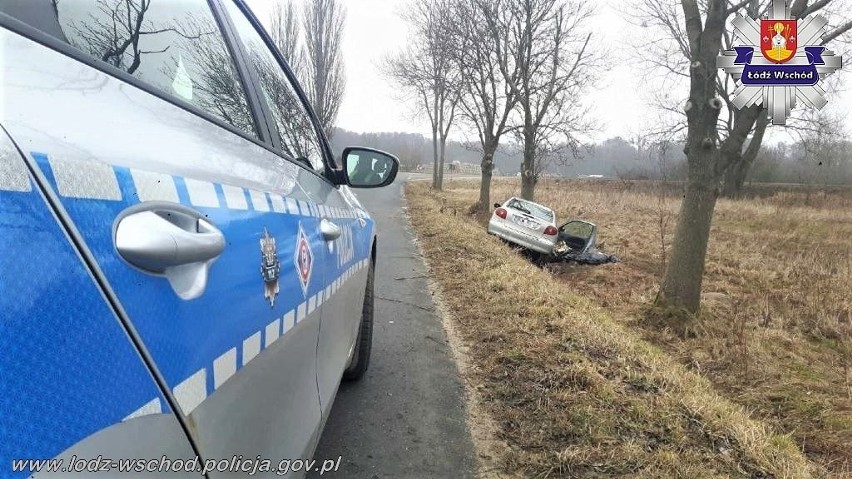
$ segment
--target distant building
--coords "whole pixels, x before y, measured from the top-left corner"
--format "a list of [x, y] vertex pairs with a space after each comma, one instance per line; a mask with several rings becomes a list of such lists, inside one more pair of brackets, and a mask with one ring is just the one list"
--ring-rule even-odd
[[[453, 161], [451, 162], [445, 162], [444, 171], [448, 173], [471, 175], [477, 175], [481, 173], [481, 168], [479, 164], [465, 163], [458, 161]], [[431, 173], [434, 167], [431, 165], [425, 165], [422, 170], [417, 171], [425, 171]], [[498, 169], [495, 168], [493, 172], [493, 176], [498, 176], [501, 174]]]

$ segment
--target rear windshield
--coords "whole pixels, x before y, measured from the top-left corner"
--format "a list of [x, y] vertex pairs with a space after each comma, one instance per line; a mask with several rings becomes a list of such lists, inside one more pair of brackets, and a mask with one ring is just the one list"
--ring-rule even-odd
[[515, 198], [510, 200], [507, 206], [524, 212], [530, 214], [539, 219], [549, 222], [554, 222], [554, 214], [552, 210], [532, 202], [527, 201]]

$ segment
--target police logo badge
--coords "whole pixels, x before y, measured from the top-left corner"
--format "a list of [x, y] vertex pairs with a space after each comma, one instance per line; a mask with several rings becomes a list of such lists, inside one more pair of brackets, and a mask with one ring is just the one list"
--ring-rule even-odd
[[[826, 104], [825, 91], [819, 82], [842, 67], [842, 58], [825, 48], [821, 43], [828, 26], [827, 20], [821, 16], [798, 19], [791, 18], [790, 9], [785, 0], [772, 0], [767, 17], [759, 20], [739, 15], [732, 22], [734, 29], [734, 45], [732, 49], [723, 51], [717, 58], [717, 66], [731, 76], [736, 82], [736, 87], [731, 96], [732, 105], [740, 110], [757, 104], [766, 109], [774, 125], [784, 125], [798, 100], [810, 108], [820, 109]], [[756, 55], [754, 49], [760, 49], [761, 55]]]
[[275, 300], [280, 290], [279, 281], [280, 267], [275, 239], [269, 235], [268, 230], [264, 227], [264, 234], [260, 241], [261, 253], [261, 273], [264, 283], [264, 296], [270, 302], [270, 306], [274, 307]]

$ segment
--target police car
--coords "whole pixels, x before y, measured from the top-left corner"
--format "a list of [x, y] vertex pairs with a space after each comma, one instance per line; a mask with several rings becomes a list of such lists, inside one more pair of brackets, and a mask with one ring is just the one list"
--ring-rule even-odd
[[[0, 477], [49, 476], [51, 471], [22, 467], [21, 460], [67, 459], [61, 477], [80, 471], [101, 477], [127, 477], [114, 469], [121, 458], [230, 461], [228, 465], [204, 472], [211, 478], [246, 475], [237, 464], [255, 458], [278, 461], [311, 458], [342, 378], [358, 380], [369, 366], [376, 239], [374, 222], [349, 189], [388, 186], [396, 176], [399, 161], [389, 154], [356, 146], [335, 158], [295, 77], [242, 0], [0, 0], [0, 342]], [[179, 468], [161, 465], [150, 476], [181, 477]], [[200, 477], [197, 469], [182, 475]]]

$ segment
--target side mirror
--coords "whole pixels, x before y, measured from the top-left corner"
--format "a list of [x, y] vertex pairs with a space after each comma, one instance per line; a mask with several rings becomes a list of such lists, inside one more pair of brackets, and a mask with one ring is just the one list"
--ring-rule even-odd
[[500, 203], [494, 203], [494, 208], [498, 208], [502, 206]]
[[343, 159], [344, 173], [346, 177], [346, 184], [354, 188], [375, 188], [387, 186], [393, 182], [398, 172], [399, 166], [399, 160], [394, 156], [376, 149], [361, 147], [349, 147], [344, 150], [342, 155]]

